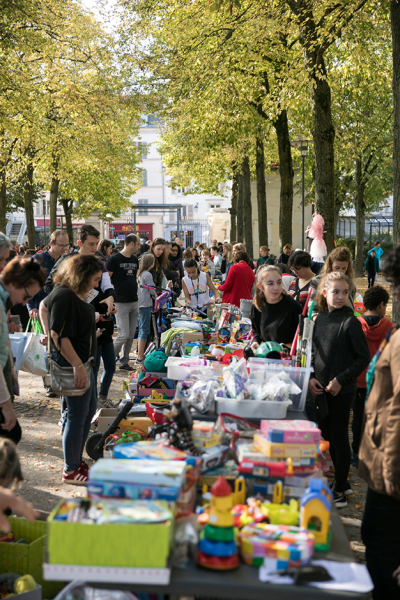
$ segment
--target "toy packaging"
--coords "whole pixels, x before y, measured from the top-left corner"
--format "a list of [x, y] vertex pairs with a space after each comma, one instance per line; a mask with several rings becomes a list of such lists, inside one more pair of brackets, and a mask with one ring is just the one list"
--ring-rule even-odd
[[302, 443], [307, 444], [319, 444], [321, 437], [321, 431], [309, 421], [291, 420], [284, 421], [268, 420], [262, 420], [260, 426], [260, 432], [269, 442], [296, 444]]
[[315, 458], [317, 455], [317, 445], [309, 443], [294, 444], [284, 443], [277, 443], [269, 441], [266, 437], [260, 434], [254, 434], [254, 446], [268, 457], [297, 458]]
[[119, 447], [115, 447], [114, 452], [114, 458], [119, 459], [142, 459], [161, 460], [165, 461], [172, 460], [185, 460], [189, 456], [184, 452], [168, 445], [160, 441], [142, 441], [134, 443], [126, 444]]
[[[237, 454], [239, 463], [245, 460], [252, 461], [261, 461], [265, 460], [265, 455], [261, 452], [255, 448], [254, 444], [245, 443], [241, 443], [237, 445]], [[313, 467], [315, 463], [315, 458], [292, 458], [292, 463], [295, 473], [297, 467]], [[275, 462], [281, 462], [282, 458], [278, 457], [269, 457], [268, 462], [272, 463]]]
[[[132, 484], [160, 487], [174, 487], [180, 490], [184, 481], [186, 464], [183, 460], [151, 460], [101, 459], [89, 469], [89, 477], [90, 481], [124, 482]], [[126, 445], [119, 448], [126, 448]]]

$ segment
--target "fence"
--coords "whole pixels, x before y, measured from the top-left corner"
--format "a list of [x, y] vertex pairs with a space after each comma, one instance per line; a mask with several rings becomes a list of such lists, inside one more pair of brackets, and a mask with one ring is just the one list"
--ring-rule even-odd
[[[393, 234], [393, 217], [389, 215], [386, 217], [376, 215], [365, 218], [364, 237], [365, 241], [369, 238], [370, 242], [380, 239], [382, 241], [391, 242]], [[346, 217], [340, 216], [337, 222], [336, 236], [344, 239], [356, 237], [356, 218], [352, 216], [350, 217]]]

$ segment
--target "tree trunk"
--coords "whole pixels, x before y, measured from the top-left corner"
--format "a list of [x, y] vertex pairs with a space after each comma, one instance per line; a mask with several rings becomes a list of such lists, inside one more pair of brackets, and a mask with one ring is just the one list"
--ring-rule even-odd
[[69, 239], [69, 243], [72, 244], [74, 243], [74, 241], [72, 223], [72, 200], [66, 199], [62, 199], [62, 204], [64, 212], [66, 223], [66, 228]]
[[286, 110], [282, 110], [278, 117], [273, 123], [277, 135], [279, 158], [280, 188], [280, 201], [279, 224], [279, 239], [280, 251], [282, 252], [283, 246], [287, 244], [292, 244], [292, 224], [293, 202], [293, 179], [294, 175], [289, 134], [288, 120]]
[[50, 189], [50, 199], [49, 206], [50, 204], [49, 219], [49, 232], [50, 234], [57, 229], [57, 203], [58, 199], [59, 179], [55, 176], [53, 176]]
[[[400, 4], [395, 0], [391, 0], [391, 22], [392, 36], [393, 58], [393, 91], [394, 119], [393, 130], [394, 134], [393, 151], [393, 247], [399, 246], [400, 240]], [[395, 294], [393, 294], [393, 305], [392, 322], [398, 322], [399, 318], [399, 312], [395, 300]]]
[[253, 227], [252, 214], [251, 191], [251, 178], [249, 157], [245, 156], [242, 162], [243, 184], [243, 205], [244, 227], [244, 238], [247, 252], [251, 259], [253, 256]]
[[268, 237], [267, 214], [266, 182], [265, 175], [265, 164], [264, 143], [259, 139], [257, 139], [256, 164], [257, 194], [258, 216], [259, 247], [263, 245], [268, 246]]
[[243, 234], [244, 232], [244, 213], [243, 190], [243, 176], [241, 172], [239, 172], [238, 177], [238, 187], [237, 210], [237, 236], [236, 240], [232, 240], [243, 244], [244, 238]]
[[7, 223], [7, 219], [6, 215], [7, 211], [7, 195], [6, 174], [6, 170], [4, 165], [2, 165], [0, 171], [0, 231], [5, 234], [6, 230]]
[[[32, 196], [33, 198], [33, 178], [34, 168], [32, 162], [29, 160], [26, 169], [23, 193], [24, 207], [26, 215], [27, 232], [29, 248], [34, 248], [36, 243], [35, 228], [34, 214]], [[28, 158], [32, 159], [33, 154], [31, 150], [28, 150], [27, 154]]]
[[239, 176], [236, 170], [233, 175], [232, 182], [231, 202], [230, 215], [230, 241], [236, 241], [237, 233], [237, 227], [236, 223], [237, 213], [238, 195], [239, 191]]
[[357, 155], [356, 162], [356, 199], [355, 203], [356, 219], [356, 232], [355, 255], [355, 268], [356, 276], [360, 277], [363, 276], [364, 268], [363, 252], [364, 248], [365, 215], [365, 203], [364, 199], [365, 193], [365, 183], [362, 182], [362, 166], [361, 157]]
[[[323, 216], [325, 223], [325, 237], [328, 253], [334, 248], [334, 202], [335, 198], [334, 191], [334, 143], [335, 133], [332, 120], [331, 97], [331, 91], [327, 79], [321, 79], [317, 77], [312, 77], [311, 94], [313, 118], [313, 133], [315, 157], [315, 195], [316, 211]], [[320, 68], [322, 73], [327, 77], [324, 62], [321, 58]]]

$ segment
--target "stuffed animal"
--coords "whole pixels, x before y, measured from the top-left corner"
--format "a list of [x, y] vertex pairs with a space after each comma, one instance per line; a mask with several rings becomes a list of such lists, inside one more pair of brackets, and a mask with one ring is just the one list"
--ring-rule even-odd
[[[323, 239], [324, 227], [324, 220], [322, 216], [317, 213], [314, 213], [312, 222], [307, 232], [308, 237], [313, 240], [310, 247], [310, 254], [313, 259], [321, 259], [327, 255], [327, 250], [326, 245]], [[324, 262], [321, 260], [317, 262]]]

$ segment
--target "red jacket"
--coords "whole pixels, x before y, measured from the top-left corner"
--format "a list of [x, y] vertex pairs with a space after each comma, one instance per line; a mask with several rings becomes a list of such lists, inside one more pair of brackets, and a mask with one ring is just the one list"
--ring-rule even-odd
[[[358, 320], [361, 322], [362, 328], [366, 337], [370, 352], [371, 359], [374, 357], [386, 335], [394, 325], [390, 320], [384, 317], [377, 324], [371, 328], [363, 317], [358, 317]], [[357, 388], [367, 388], [366, 379], [367, 367], [357, 379]]]
[[223, 302], [232, 304], [240, 308], [240, 299], [252, 299], [252, 289], [254, 284], [255, 276], [254, 272], [245, 261], [240, 261], [240, 262], [231, 266], [229, 270], [227, 278], [224, 284], [219, 286], [218, 290], [224, 292], [223, 297]]

